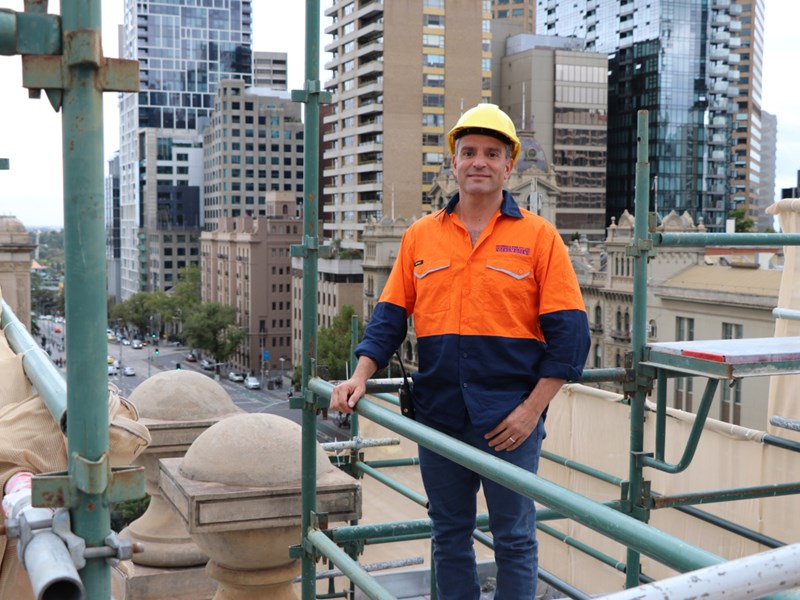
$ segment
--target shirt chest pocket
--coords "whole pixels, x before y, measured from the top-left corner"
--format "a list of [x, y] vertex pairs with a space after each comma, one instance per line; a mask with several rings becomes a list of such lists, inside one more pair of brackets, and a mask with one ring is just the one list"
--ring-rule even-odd
[[516, 258], [494, 258], [488, 259], [482, 273], [481, 279], [482, 297], [484, 301], [484, 309], [491, 312], [497, 312], [509, 314], [522, 311], [526, 314], [538, 307], [538, 288], [534, 279], [530, 260], [522, 257]]
[[415, 313], [422, 314], [444, 311], [450, 309], [450, 298], [453, 276], [449, 257], [440, 259], [428, 260], [414, 266], [414, 278], [416, 289]]

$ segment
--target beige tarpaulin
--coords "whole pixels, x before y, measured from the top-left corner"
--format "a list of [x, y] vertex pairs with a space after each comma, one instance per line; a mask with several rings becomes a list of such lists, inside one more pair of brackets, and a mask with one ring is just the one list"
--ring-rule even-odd
[[[3, 333], [0, 337], [0, 483], [2, 487], [15, 472], [29, 471], [35, 474], [67, 470], [66, 440], [44, 403], [34, 391], [23, 370], [22, 357], [14, 354]], [[119, 390], [109, 383], [110, 455], [112, 466], [130, 465], [150, 442], [150, 436], [145, 426], [139, 423], [135, 407], [119, 395]], [[9, 543], [4, 535], [0, 538], [0, 600], [26, 600], [33, 597], [27, 575], [19, 563], [14, 542]]]
[[[800, 390], [800, 375], [787, 375], [771, 378], [768, 405], [768, 415], [800, 420], [800, 401], [797, 390]], [[797, 246], [784, 246], [784, 265], [778, 300], [778, 308], [800, 310], [800, 259]], [[800, 199], [782, 199], [768, 208], [766, 213], [779, 215], [781, 231], [785, 233], [800, 233]], [[800, 336], [800, 320], [776, 319], [775, 337]], [[800, 441], [800, 433], [770, 425], [767, 432], [798, 441]]]

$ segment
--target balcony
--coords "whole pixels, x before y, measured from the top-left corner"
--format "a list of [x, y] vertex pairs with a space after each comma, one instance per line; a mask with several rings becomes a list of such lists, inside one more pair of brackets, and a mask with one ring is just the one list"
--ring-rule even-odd
[[631, 335], [630, 331], [611, 330], [610, 334], [611, 338], [616, 341], [623, 342], [631, 342]]
[[369, 0], [361, 3], [358, 10], [356, 11], [355, 16], [359, 19], [365, 19], [374, 18], [379, 15], [383, 15], [384, 5], [382, 0]]
[[717, 29], [712, 31], [710, 39], [711, 43], [727, 45], [730, 39], [730, 34], [727, 30]]
[[710, 160], [716, 162], [721, 162], [727, 160], [727, 152], [723, 150], [713, 150], [710, 154]]
[[711, 22], [711, 27], [727, 27], [731, 23], [731, 19], [730, 15], [723, 12], [714, 11], [712, 15]]

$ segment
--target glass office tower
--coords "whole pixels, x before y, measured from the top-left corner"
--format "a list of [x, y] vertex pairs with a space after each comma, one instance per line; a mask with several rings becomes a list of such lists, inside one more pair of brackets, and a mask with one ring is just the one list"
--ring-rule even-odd
[[[122, 36], [122, 57], [139, 61], [140, 90], [120, 95], [120, 283], [122, 300], [139, 291], [168, 290], [176, 280], [180, 269], [198, 261], [202, 187], [202, 129], [211, 113], [218, 84], [223, 79], [244, 79], [249, 85], [252, 79], [251, 34], [251, 0], [126, 0]], [[166, 205], [180, 207], [185, 214], [163, 210]]]
[[627, 0], [539, 0], [537, 4], [538, 33], [585, 37], [587, 49], [609, 54], [608, 182], [606, 222], [633, 208], [635, 179], [637, 110], [649, 109], [650, 131], [651, 202], [661, 218], [673, 210], [681, 213], [687, 210], [696, 219], [702, 217], [709, 231], [724, 231], [726, 215], [732, 208], [732, 139], [737, 103], [740, 58], [736, 51], [740, 46], [738, 16], [742, 10], [729, 0], [654, 0], [644, 3]]

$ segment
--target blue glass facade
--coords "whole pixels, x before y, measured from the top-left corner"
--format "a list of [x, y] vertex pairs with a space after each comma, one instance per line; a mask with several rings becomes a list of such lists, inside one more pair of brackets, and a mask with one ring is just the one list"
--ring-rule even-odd
[[[135, 40], [128, 38], [128, 47], [140, 63], [140, 91], [138, 97], [138, 126], [195, 130], [199, 119], [210, 115], [217, 85], [221, 79], [243, 79], [249, 86], [252, 78], [251, 33], [251, 4], [249, 0], [170, 0], [144, 2], [139, 0], [136, 11], [126, 11], [126, 31], [135, 32]], [[127, 23], [135, 17], [135, 23]]]
[[651, 204], [661, 218], [673, 210], [679, 213], [687, 211], [696, 219], [701, 216], [708, 230], [722, 230], [731, 205], [732, 123], [730, 116], [736, 109], [736, 72], [734, 13], [730, 0], [652, 0], [646, 4], [632, 0], [538, 0], [537, 5], [537, 31], [541, 34], [586, 37], [585, 49], [609, 53], [608, 176], [606, 223], [626, 210], [633, 211], [635, 175], [637, 110], [648, 109], [650, 121], [650, 166], [654, 181]]

